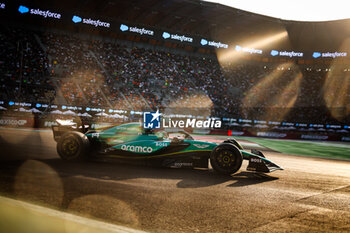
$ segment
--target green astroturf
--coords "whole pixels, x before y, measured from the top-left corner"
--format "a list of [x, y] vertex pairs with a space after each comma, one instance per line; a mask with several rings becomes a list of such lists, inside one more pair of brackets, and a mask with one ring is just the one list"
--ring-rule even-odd
[[313, 141], [301, 141], [270, 139], [261, 138], [243, 137], [234, 137], [238, 139], [242, 139], [256, 143], [263, 146], [282, 153], [300, 155], [312, 156], [328, 158], [350, 159], [350, 144], [344, 143], [329, 142]]

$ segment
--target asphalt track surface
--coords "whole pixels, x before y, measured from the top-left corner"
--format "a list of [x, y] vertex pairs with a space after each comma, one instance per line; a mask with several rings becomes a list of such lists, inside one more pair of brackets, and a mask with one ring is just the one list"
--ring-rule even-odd
[[293, 156], [274, 152], [265, 152], [268, 158], [285, 168], [285, 171], [277, 171], [268, 175], [261, 175], [245, 171], [246, 162], [238, 173], [230, 177], [217, 174], [211, 170], [173, 169], [126, 165], [113, 162], [99, 162], [67, 163], [60, 160], [56, 151], [51, 131], [12, 130], [0, 129], [0, 195], [22, 200], [43, 206], [90, 218], [152, 232], [350, 232], [350, 162]]

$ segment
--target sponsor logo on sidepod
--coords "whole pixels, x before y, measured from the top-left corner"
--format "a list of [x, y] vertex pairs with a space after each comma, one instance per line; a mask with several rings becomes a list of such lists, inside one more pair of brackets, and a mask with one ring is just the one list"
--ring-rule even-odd
[[125, 151], [136, 152], [150, 153], [154, 150], [151, 147], [147, 147], [146, 145], [145, 147], [139, 146], [127, 145], [123, 145], [122, 144], [121, 149]]

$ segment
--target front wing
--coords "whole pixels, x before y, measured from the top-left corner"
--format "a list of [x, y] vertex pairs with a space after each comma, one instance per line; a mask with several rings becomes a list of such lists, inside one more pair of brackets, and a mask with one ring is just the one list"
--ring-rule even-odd
[[245, 159], [249, 160], [249, 163], [247, 169], [249, 171], [253, 171], [258, 172], [269, 173], [278, 170], [284, 170], [282, 167], [267, 159], [265, 157], [261, 151], [254, 150], [253, 149], [251, 153], [244, 151], [242, 151], [242, 153]]

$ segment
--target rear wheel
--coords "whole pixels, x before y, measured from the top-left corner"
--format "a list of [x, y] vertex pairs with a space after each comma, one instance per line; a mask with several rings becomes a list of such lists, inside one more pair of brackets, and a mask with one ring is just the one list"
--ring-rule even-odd
[[230, 143], [223, 143], [214, 148], [214, 149], [211, 153], [210, 158], [210, 162], [214, 170], [222, 174], [230, 175], [238, 171], [240, 168], [242, 164], [243, 158], [241, 153], [239, 149], [234, 145]]
[[79, 161], [84, 160], [87, 156], [88, 151], [89, 147], [89, 141], [87, 137], [82, 133], [80, 132], [72, 131], [66, 133], [62, 135], [57, 144], [57, 151], [61, 159], [68, 161]]

